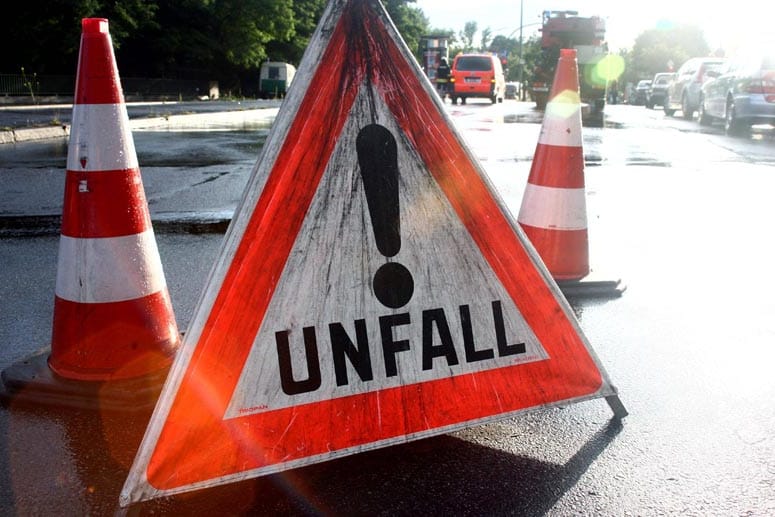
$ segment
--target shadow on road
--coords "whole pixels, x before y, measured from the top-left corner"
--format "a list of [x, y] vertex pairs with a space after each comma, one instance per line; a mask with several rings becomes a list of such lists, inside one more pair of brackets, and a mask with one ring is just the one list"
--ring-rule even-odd
[[0, 478], [11, 493], [3, 493], [3, 512], [19, 514], [53, 514], [57, 513], [147, 515], [151, 514], [222, 515], [544, 515], [570, 490], [621, 431], [621, 423], [613, 419], [597, 432], [563, 465], [512, 454], [468, 441], [453, 435], [446, 435], [363, 453], [274, 475], [143, 503], [124, 510], [118, 509], [118, 496], [150, 415], [100, 414], [84, 411], [47, 411], [11, 408], [0, 421], [0, 429], [7, 438], [0, 450], [7, 458], [8, 471], [0, 473]]

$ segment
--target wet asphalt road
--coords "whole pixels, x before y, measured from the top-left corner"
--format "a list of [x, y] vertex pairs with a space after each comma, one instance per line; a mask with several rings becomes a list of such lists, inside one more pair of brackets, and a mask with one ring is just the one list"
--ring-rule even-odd
[[[775, 141], [771, 131], [758, 131], [749, 139], [729, 139], [718, 126], [709, 129], [641, 107], [611, 106], [606, 127], [584, 129], [588, 213], [593, 273], [603, 278], [621, 278], [628, 287], [622, 298], [570, 300], [583, 329], [631, 413], [620, 425], [612, 420], [609, 408], [601, 399], [556, 409], [544, 409], [448, 435], [353, 456], [268, 477], [150, 503], [133, 509], [141, 514], [476, 515], [775, 515], [775, 355], [771, 265], [775, 262], [770, 229], [775, 218], [770, 197], [775, 188]], [[0, 412], [0, 514], [112, 514], [147, 417], [13, 408]], [[232, 133], [134, 133], [152, 213], [159, 214], [211, 206], [227, 213], [237, 201], [266, 130]], [[45, 345], [49, 338], [56, 264], [57, 235], [5, 236], [0, 241], [0, 365], [1, 369]], [[517, 212], [540, 128], [534, 113], [524, 105], [508, 101], [502, 105], [473, 104], [448, 110], [508, 206]], [[157, 239], [179, 326], [186, 327], [223, 235], [158, 232]], [[63, 172], [61, 142], [21, 149], [0, 148], [0, 164], [13, 159], [17, 195], [0, 197], [3, 212], [10, 198], [36, 194], [24, 181], [26, 173], [43, 179], [29, 183], [40, 186]], [[41, 207], [57, 210], [55, 187], [34, 200]], [[174, 159], [181, 156], [190, 157], [183, 166]], [[202, 160], [190, 158], [199, 149]]]

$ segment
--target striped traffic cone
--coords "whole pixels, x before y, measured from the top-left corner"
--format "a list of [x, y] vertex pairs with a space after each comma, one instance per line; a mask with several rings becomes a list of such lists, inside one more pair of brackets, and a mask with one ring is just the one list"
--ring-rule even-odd
[[584, 176], [584, 160], [581, 129], [581, 111], [576, 49], [562, 49], [545, 113], [539, 139], [518, 217], [518, 221], [555, 280], [579, 280], [590, 272]]
[[[111, 396], [101, 388], [99, 404], [121, 407], [124, 395], [134, 396], [139, 391], [132, 379], [140, 379], [141, 385], [149, 378], [164, 378], [180, 340], [152, 227], [108, 28], [108, 20], [92, 18], [82, 20], [82, 35], [68, 155], [56, 285], [51, 350], [47, 365], [56, 375], [41, 373], [38, 361], [26, 361], [20, 368], [3, 371], [3, 379], [7, 392], [24, 392], [29, 398], [66, 405], [91, 406], [92, 388], [73, 388], [79, 384], [87, 386], [94, 384], [72, 381], [96, 381], [117, 387]], [[38, 397], [34, 392], [43, 390], [46, 396]]]

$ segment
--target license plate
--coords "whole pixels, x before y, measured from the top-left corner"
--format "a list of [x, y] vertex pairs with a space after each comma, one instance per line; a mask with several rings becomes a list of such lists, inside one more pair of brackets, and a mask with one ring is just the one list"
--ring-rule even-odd
[[467, 77], [464, 79], [466, 83], [480, 83], [481, 78], [477, 77]]

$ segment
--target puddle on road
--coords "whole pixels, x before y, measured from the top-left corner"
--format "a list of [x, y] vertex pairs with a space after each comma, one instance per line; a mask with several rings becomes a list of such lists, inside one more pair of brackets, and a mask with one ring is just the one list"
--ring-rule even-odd
[[47, 140], [35, 140], [10, 144], [0, 144], [0, 162], [4, 169], [18, 168], [43, 169], [52, 167], [64, 169], [68, 152], [68, 141], [65, 137]]
[[196, 168], [235, 163], [245, 160], [256, 160], [266, 140], [268, 129], [257, 131], [248, 131], [214, 132], [202, 131], [190, 132], [168, 131], [164, 132], [144, 133], [137, 136], [136, 143], [138, 158], [141, 167], [181, 167]]
[[517, 114], [504, 114], [503, 119], [503, 123], [540, 123], [542, 118], [542, 114], [528, 113], [521, 113]]

